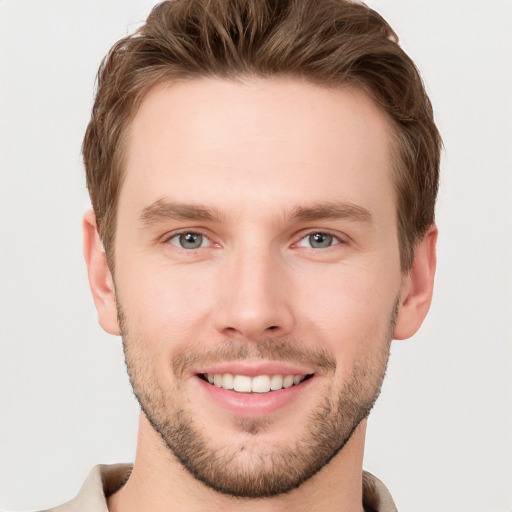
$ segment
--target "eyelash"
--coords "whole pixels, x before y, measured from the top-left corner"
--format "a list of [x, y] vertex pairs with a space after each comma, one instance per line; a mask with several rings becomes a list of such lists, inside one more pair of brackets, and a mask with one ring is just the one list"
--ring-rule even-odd
[[[301, 237], [298, 242], [293, 245], [297, 247], [305, 247], [311, 249], [315, 249], [319, 250], [326, 249], [345, 243], [340, 237], [326, 231], [313, 230]], [[198, 231], [190, 231], [187, 230], [175, 233], [165, 239], [165, 242], [170, 244], [180, 249], [190, 251], [207, 247], [202, 244], [208, 241], [212, 244], [212, 240], [206, 235]], [[184, 247], [179, 243], [180, 237], [188, 235], [197, 236], [202, 237], [201, 244], [197, 247]], [[311, 237], [319, 235], [330, 240], [330, 245], [323, 247], [311, 247]], [[310, 245], [302, 245], [302, 242], [309, 239]], [[173, 243], [173, 240], [177, 240], [177, 243]]]

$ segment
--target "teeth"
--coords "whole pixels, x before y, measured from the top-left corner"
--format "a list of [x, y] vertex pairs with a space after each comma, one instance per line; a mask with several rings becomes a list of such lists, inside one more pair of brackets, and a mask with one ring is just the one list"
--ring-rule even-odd
[[265, 393], [270, 391], [270, 377], [266, 375], [262, 375], [256, 377], [252, 379], [252, 392], [259, 393]]
[[234, 388], [234, 376], [231, 374], [224, 374], [222, 380], [222, 387], [229, 390]]
[[273, 375], [271, 379], [270, 380], [270, 389], [274, 390], [278, 390], [282, 388], [283, 382], [283, 377], [280, 375]]
[[240, 392], [251, 392], [251, 378], [247, 376], [237, 375], [234, 378], [234, 390]]
[[223, 374], [204, 374], [210, 384], [229, 390], [246, 393], [265, 393], [291, 387], [291, 386], [300, 384], [304, 379], [306, 375], [260, 375], [253, 378], [243, 375], [235, 375], [228, 373]]
[[286, 388], [293, 386], [294, 382], [294, 376], [292, 375], [287, 375], [283, 380], [283, 387]]

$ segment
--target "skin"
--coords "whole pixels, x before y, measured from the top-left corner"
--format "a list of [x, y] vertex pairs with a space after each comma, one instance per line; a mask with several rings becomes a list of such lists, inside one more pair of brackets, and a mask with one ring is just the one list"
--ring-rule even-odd
[[[140, 392], [155, 398], [154, 409], [164, 416], [180, 409], [209, 446], [220, 453], [232, 453], [236, 467], [250, 470], [256, 453], [275, 454], [294, 447], [307, 434], [311, 416], [326, 399], [333, 403], [346, 391], [358, 367], [366, 370], [362, 388], [376, 397], [384, 371], [391, 337], [402, 340], [414, 334], [423, 321], [431, 301], [435, 264], [436, 227], [432, 226], [415, 250], [414, 265], [406, 275], [400, 269], [389, 126], [384, 115], [363, 91], [351, 88], [328, 89], [291, 79], [229, 81], [204, 79], [156, 87], [144, 100], [129, 129], [126, 160], [126, 176], [120, 192], [115, 252], [115, 284], [103, 253], [92, 211], [84, 219], [84, 245], [90, 283], [102, 328], [115, 335], [121, 334], [116, 305], [122, 309], [127, 358]], [[195, 479], [170, 452], [142, 412], [134, 471], [127, 484], [108, 500], [110, 511], [181, 510], [283, 510], [362, 511], [361, 478], [366, 419], [358, 423], [350, 440], [322, 469], [291, 492], [267, 498], [239, 499], [214, 491]], [[219, 350], [226, 346], [243, 347], [247, 357], [238, 361], [224, 355], [227, 363], [258, 374], [258, 365], [293, 364], [314, 375], [305, 386], [270, 412], [256, 407], [227, 408], [208, 392], [196, 373], [219, 364]], [[316, 363], [262, 350], [283, 343], [302, 354], [326, 353], [336, 368], [323, 371]], [[204, 234], [204, 243], [199, 249], [181, 249], [176, 234], [184, 231]], [[333, 236], [330, 247], [311, 248], [311, 233], [326, 233]], [[160, 205], [178, 204], [196, 207], [194, 215], [179, 216]], [[183, 372], [173, 371], [173, 363], [191, 353], [200, 361], [185, 364]], [[196, 210], [198, 205], [214, 214], [211, 218]], [[214, 354], [213, 360], [202, 361], [206, 354]], [[308, 212], [296, 216], [299, 207]]]

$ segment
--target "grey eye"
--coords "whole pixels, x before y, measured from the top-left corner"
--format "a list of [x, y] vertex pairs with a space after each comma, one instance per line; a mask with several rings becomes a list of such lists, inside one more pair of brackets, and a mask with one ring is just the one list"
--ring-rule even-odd
[[333, 243], [333, 236], [325, 233], [316, 233], [309, 235], [308, 239], [309, 243], [312, 248], [325, 248], [330, 247]]
[[307, 247], [317, 249], [323, 249], [328, 248], [341, 242], [337, 237], [328, 233], [320, 232], [316, 232], [308, 235], [301, 239], [297, 245], [300, 247]]
[[169, 241], [172, 245], [185, 249], [197, 249], [203, 247], [207, 244], [208, 239], [203, 235], [199, 233], [187, 232], [189, 233], [184, 233], [178, 234], [172, 237]]

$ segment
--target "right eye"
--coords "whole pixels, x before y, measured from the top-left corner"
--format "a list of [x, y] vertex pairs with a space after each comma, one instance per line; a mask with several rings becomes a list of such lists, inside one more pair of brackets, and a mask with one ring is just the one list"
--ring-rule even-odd
[[183, 233], [178, 233], [169, 238], [168, 242], [173, 245], [180, 248], [190, 250], [206, 247], [211, 243], [209, 239], [204, 235], [200, 233], [192, 232], [181, 232]]

